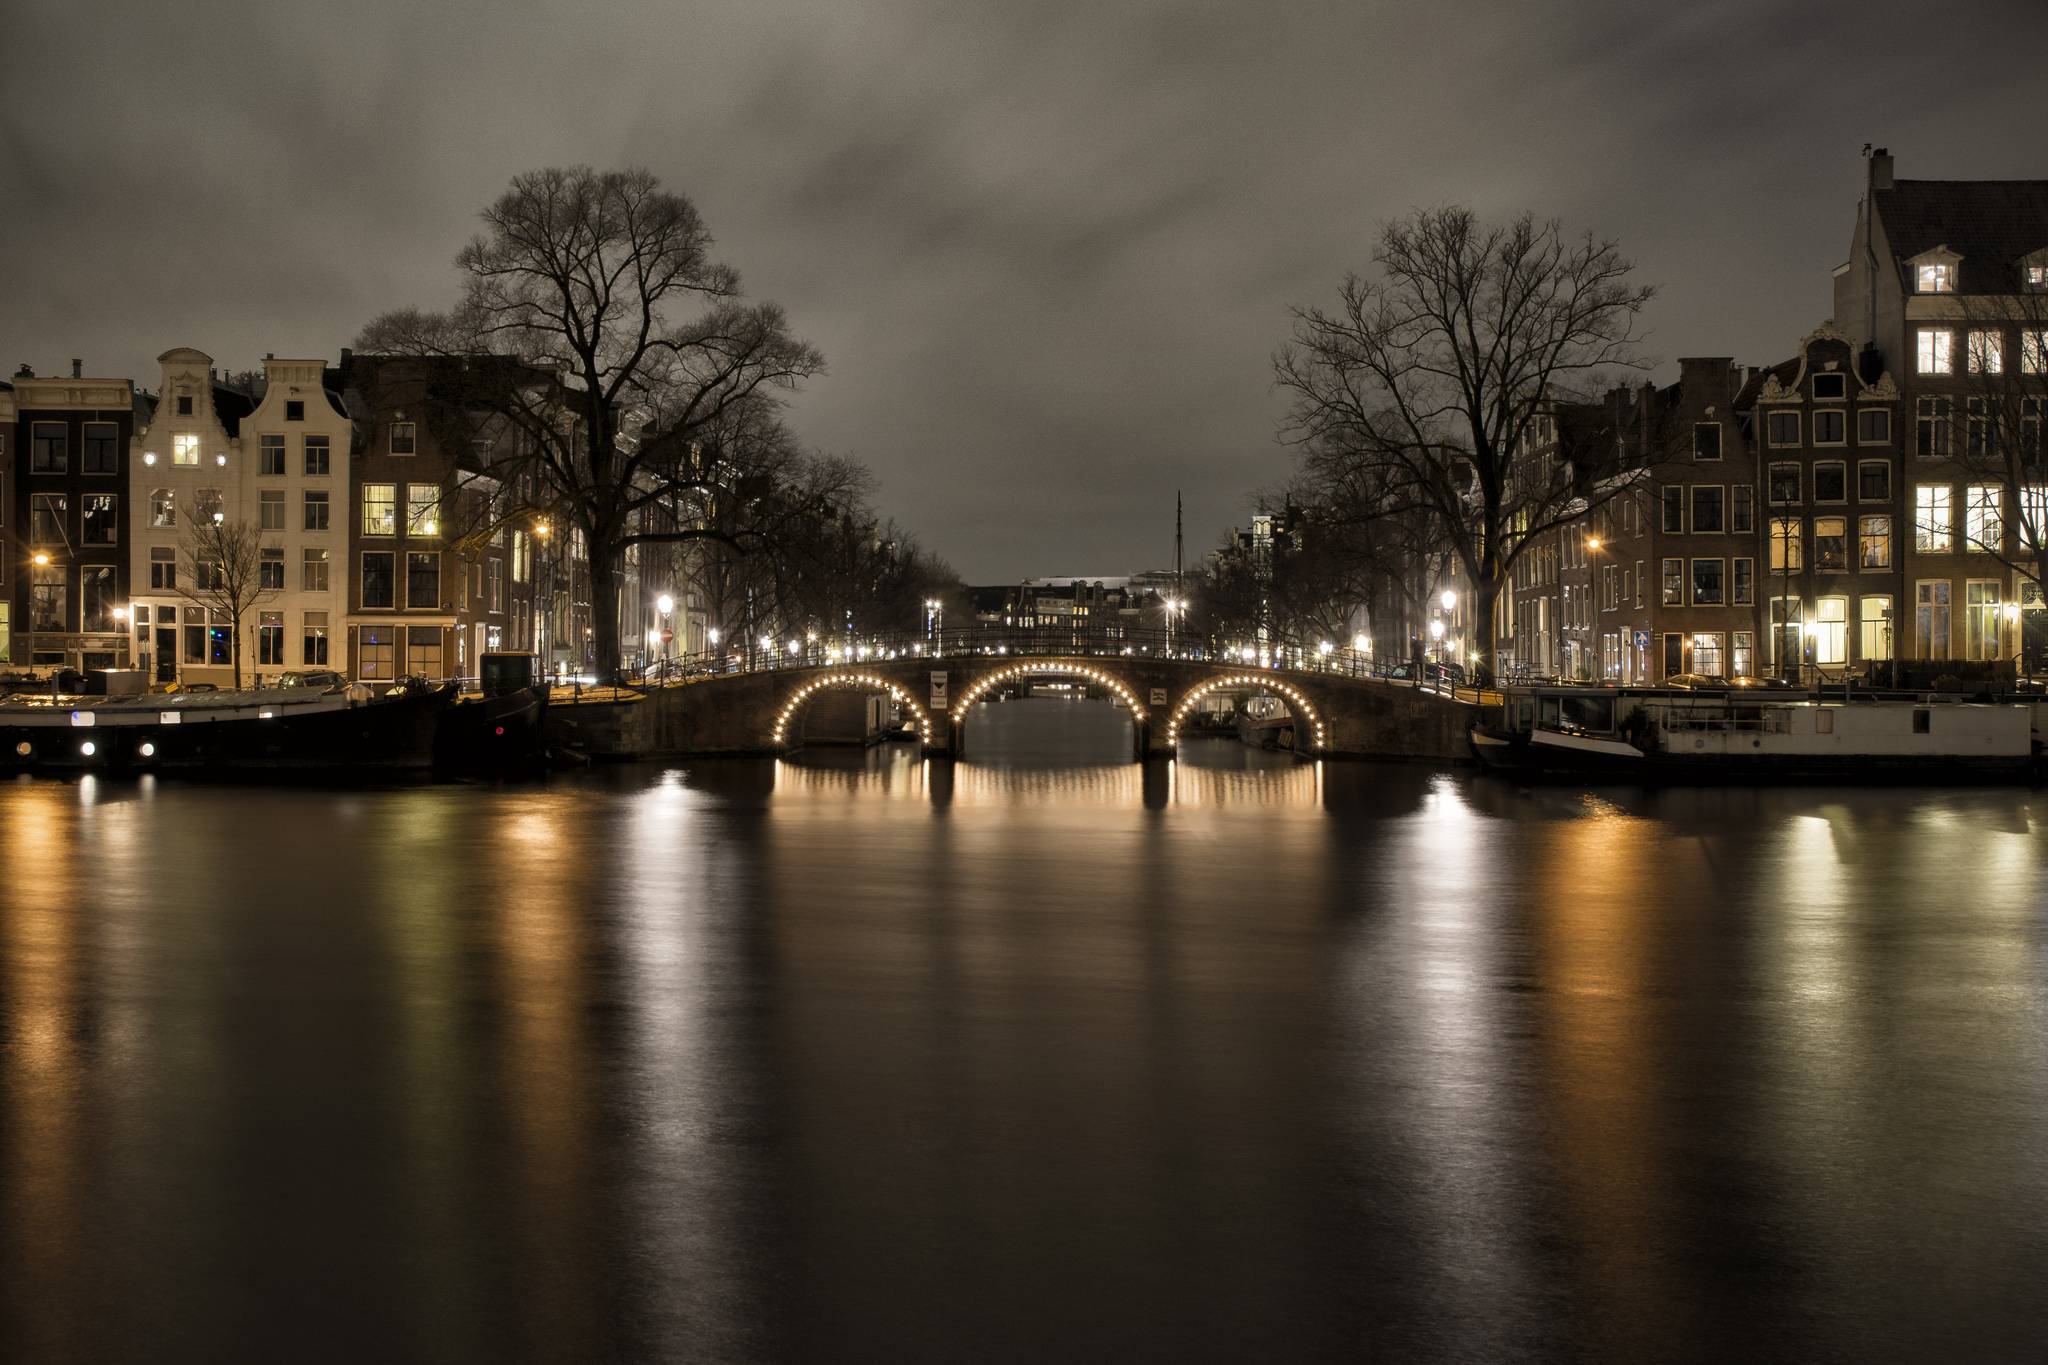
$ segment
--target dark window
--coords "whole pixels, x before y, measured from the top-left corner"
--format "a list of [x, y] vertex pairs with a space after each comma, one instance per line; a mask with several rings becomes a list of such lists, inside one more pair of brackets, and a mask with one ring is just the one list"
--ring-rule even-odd
[[118, 456], [117, 452], [118, 428], [113, 422], [88, 422], [83, 425], [82, 469], [85, 474], [113, 474], [117, 472]]
[[414, 422], [395, 422], [390, 425], [389, 442], [389, 453], [393, 456], [413, 456], [416, 450], [416, 428]]
[[1800, 500], [1801, 478], [1800, 467], [1795, 464], [1772, 464], [1769, 473], [1769, 499], [1774, 504], [1796, 503]]
[[1837, 502], [1846, 500], [1846, 465], [1838, 462], [1826, 462], [1815, 464], [1813, 472], [1813, 499], [1818, 502]]
[[1662, 510], [1661, 529], [1668, 533], [1682, 533], [1684, 529], [1684, 489], [1680, 486], [1672, 485], [1662, 488], [1661, 504]]
[[119, 540], [118, 501], [115, 494], [88, 494], [83, 498], [81, 539], [86, 545], [105, 546], [117, 545]]
[[37, 422], [32, 425], [30, 472], [35, 473], [65, 473], [68, 466], [68, 447], [66, 427], [60, 422]]
[[265, 548], [260, 551], [259, 568], [259, 589], [281, 591], [285, 585], [285, 570], [284, 553], [282, 549]]
[[1694, 533], [1717, 533], [1724, 531], [1724, 490], [1718, 486], [1694, 486], [1692, 490], [1691, 525]]
[[36, 493], [31, 497], [30, 541], [32, 545], [63, 545], [67, 542], [66, 527], [68, 519], [68, 498], [62, 494]]
[[1695, 605], [1719, 605], [1723, 603], [1724, 589], [1724, 561], [1717, 559], [1696, 559], [1692, 561], [1692, 600]]
[[1722, 457], [1721, 428], [1719, 423], [1695, 423], [1693, 430], [1693, 451], [1695, 460], [1718, 460]]
[[329, 529], [329, 493], [325, 490], [306, 490], [303, 495], [303, 529], [311, 531], [324, 531]]
[[177, 415], [190, 417], [193, 413], [193, 399], [189, 396], [178, 396], [177, 401]]
[[309, 476], [324, 476], [330, 473], [330, 449], [329, 438], [324, 435], [309, 435], [304, 438], [304, 473]]
[[364, 552], [362, 559], [362, 604], [364, 608], [388, 608], [394, 606], [394, 554], [387, 552]]
[[1846, 415], [1844, 411], [1835, 409], [1821, 409], [1813, 414], [1813, 439], [1815, 444], [1842, 444], [1845, 439]]
[[284, 636], [283, 613], [260, 613], [258, 635], [258, 664], [275, 666], [284, 664]]
[[1846, 385], [1845, 376], [1840, 373], [1822, 373], [1814, 376], [1811, 383], [1813, 397], [1818, 400], [1843, 399], [1846, 394]]
[[1732, 488], [1730, 530], [1737, 533], [1751, 532], [1754, 525], [1753, 487], [1749, 485], [1739, 485]]
[[1857, 430], [1859, 443], [1870, 444], [1881, 444], [1889, 441], [1889, 409], [1866, 407], [1858, 410]]
[[440, 603], [440, 556], [438, 552], [408, 553], [407, 604], [414, 609], [436, 609]]
[[1780, 411], [1767, 414], [1767, 428], [1769, 444], [1780, 447], [1798, 446], [1799, 442], [1800, 419], [1798, 412]]
[[173, 591], [177, 588], [176, 575], [175, 550], [167, 547], [153, 547], [150, 551], [150, 586], [152, 590]]
[[265, 434], [260, 439], [259, 474], [265, 476], [282, 476], [285, 472], [285, 439], [283, 435]]
[[1866, 461], [1859, 464], [1858, 470], [1859, 482], [1858, 498], [1862, 501], [1890, 501], [1890, 467], [1887, 462]]
[[116, 570], [109, 566], [89, 566], [81, 569], [81, 630], [93, 632], [112, 632], [120, 626], [113, 614], [117, 602], [116, 585]]
[[304, 420], [304, 402], [300, 400], [287, 400], [285, 405], [286, 413], [286, 420], [295, 422]]
[[1945, 397], [1921, 397], [1917, 405], [1917, 452], [1921, 457], [1944, 458], [1951, 452], [1951, 400]]

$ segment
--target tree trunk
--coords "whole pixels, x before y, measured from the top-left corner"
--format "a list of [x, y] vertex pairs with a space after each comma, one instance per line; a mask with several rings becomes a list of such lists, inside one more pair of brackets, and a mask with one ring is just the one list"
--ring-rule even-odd
[[1476, 582], [1474, 598], [1475, 619], [1472, 626], [1479, 658], [1476, 681], [1481, 686], [1492, 686], [1498, 677], [1496, 606], [1505, 578], [1493, 578]]
[[588, 569], [591, 579], [591, 626], [595, 675], [600, 683], [616, 685], [623, 680], [622, 653], [620, 633], [621, 568], [619, 551], [610, 538], [587, 534]]
[[231, 652], [232, 686], [234, 690], [240, 691], [242, 678], [241, 663], [241, 638], [240, 634], [242, 615], [238, 612], [231, 617]]

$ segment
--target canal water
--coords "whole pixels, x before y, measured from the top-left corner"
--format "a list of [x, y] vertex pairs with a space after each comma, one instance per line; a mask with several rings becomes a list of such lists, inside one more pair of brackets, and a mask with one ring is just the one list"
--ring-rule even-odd
[[1168, 766], [1124, 764], [1125, 720], [1107, 705], [1033, 700], [983, 708], [959, 765], [927, 765], [902, 748], [600, 770], [535, 786], [350, 792], [22, 779], [0, 790], [0, 1359], [1159, 1361], [2040, 1359], [2048, 1215], [2048, 798], [2025, 790], [1532, 791], [1419, 767], [1303, 763], [1211, 739]]

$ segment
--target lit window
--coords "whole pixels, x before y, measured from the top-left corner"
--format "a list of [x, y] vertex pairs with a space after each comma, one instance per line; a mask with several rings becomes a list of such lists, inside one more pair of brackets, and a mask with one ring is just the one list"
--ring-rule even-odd
[[87, 494], [82, 501], [81, 537], [84, 544], [98, 546], [111, 546], [117, 544], [119, 539], [118, 501], [115, 494]]
[[1892, 598], [1887, 595], [1863, 596], [1860, 601], [1860, 625], [1859, 656], [1867, 660], [1884, 660], [1892, 657]]
[[1860, 518], [1859, 529], [1860, 548], [1859, 565], [1865, 569], [1885, 569], [1891, 566], [1891, 518], [1887, 515], [1868, 515]]
[[2043, 291], [2048, 291], [2048, 265], [2031, 264], [2026, 267], [2026, 283], [2029, 290], [2038, 292]]
[[1919, 263], [1916, 270], [1916, 291], [1920, 293], [1952, 293], [1955, 289], [1955, 266], [1951, 263]]
[[1997, 332], [1986, 330], [1973, 330], [1968, 333], [1967, 354], [1967, 365], [1970, 373], [1995, 374], [2002, 372], [2003, 350], [2003, 339]]
[[1717, 632], [1702, 632], [1691, 635], [1692, 656], [1692, 672], [1709, 675], [1721, 675], [1723, 671], [1722, 635]]
[[172, 437], [173, 463], [177, 465], [197, 466], [200, 462], [200, 439], [197, 433], [174, 433]]
[[1947, 374], [1953, 372], [1952, 334], [1946, 330], [1934, 329], [1921, 329], [1917, 335], [1917, 372], [1924, 374]]
[[439, 534], [438, 513], [439, 489], [433, 484], [408, 484], [407, 489], [407, 534], [414, 536], [433, 536]]
[[1923, 553], [1948, 553], [1952, 550], [1953, 530], [1951, 488], [1947, 485], [1923, 484], [1915, 488], [1915, 549]]
[[1803, 550], [1804, 534], [1803, 521], [1798, 518], [1772, 518], [1770, 526], [1770, 570], [1774, 572], [1795, 572], [1803, 569]]
[[1969, 486], [1966, 493], [1965, 520], [1966, 550], [1997, 553], [2002, 540], [2001, 491], [1997, 485], [1978, 484]]
[[386, 483], [366, 484], [362, 488], [362, 530], [365, 535], [389, 536], [396, 534], [396, 485]]
[[1814, 522], [1813, 543], [1816, 569], [1828, 571], [1840, 571], [1848, 568], [1847, 519], [1843, 517], [1817, 517]]
[[177, 526], [174, 489], [166, 488], [152, 488], [150, 495], [150, 526], [154, 528], [168, 528]]
[[2001, 657], [1999, 620], [2001, 601], [2000, 586], [1996, 581], [1970, 580], [1966, 589], [1966, 622], [1965, 657], [1972, 660], [1991, 660]]
[[1814, 639], [1815, 663], [1823, 665], [1841, 665], [1847, 661], [1846, 647], [1848, 610], [1848, 598], [1838, 597], [1820, 597], [1816, 603]]

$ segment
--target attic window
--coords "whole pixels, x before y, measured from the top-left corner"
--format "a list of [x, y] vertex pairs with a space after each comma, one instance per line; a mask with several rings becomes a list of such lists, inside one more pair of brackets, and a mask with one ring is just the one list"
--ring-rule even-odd
[[177, 416], [191, 416], [193, 412], [193, 397], [181, 395], [177, 399]]
[[1924, 294], [1955, 292], [1955, 265], [1948, 262], [1923, 262], [1916, 266], [1916, 292]]
[[1846, 396], [1845, 376], [1838, 373], [1815, 374], [1811, 380], [1813, 397], [1817, 400], [1841, 400]]
[[2048, 264], [2029, 264], [2025, 271], [2026, 287], [2031, 292], [2048, 292]]
[[300, 400], [287, 400], [285, 404], [285, 416], [287, 421], [304, 421], [304, 402]]

